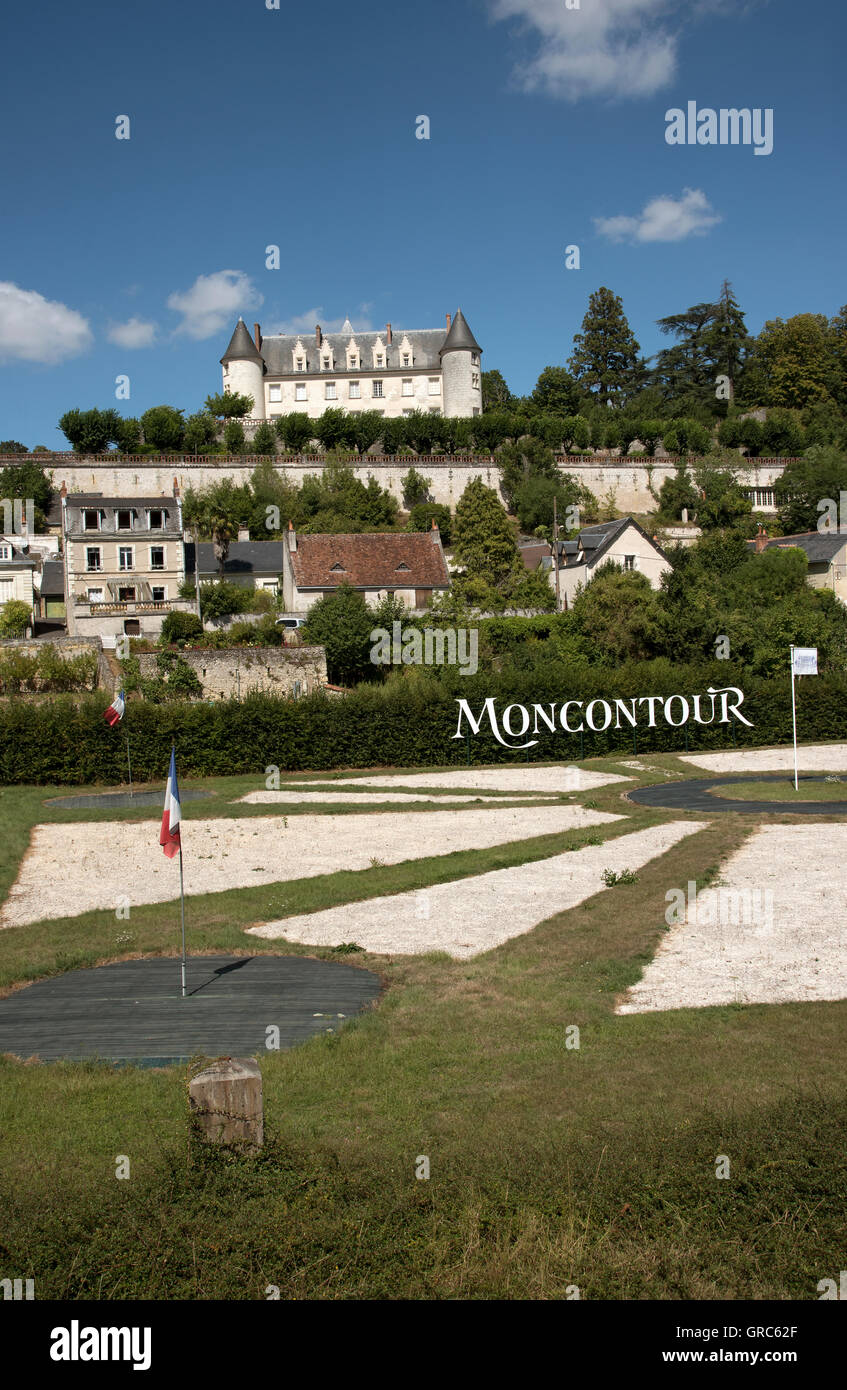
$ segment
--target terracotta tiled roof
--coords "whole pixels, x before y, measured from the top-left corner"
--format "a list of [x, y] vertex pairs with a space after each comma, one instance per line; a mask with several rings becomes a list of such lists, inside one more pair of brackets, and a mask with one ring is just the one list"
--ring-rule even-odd
[[295, 582], [300, 589], [328, 589], [347, 583], [359, 588], [448, 588], [449, 578], [443, 553], [434, 531], [424, 533], [332, 534], [299, 534], [291, 558]]

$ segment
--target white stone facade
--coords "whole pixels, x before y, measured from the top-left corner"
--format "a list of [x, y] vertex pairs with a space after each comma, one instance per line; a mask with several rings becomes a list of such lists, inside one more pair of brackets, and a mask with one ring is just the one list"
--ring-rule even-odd
[[314, 334], [262, 336], [259, 324], [255, 324], [252, 338], [240, 319], [226, 353], [221, 360], [223, 392], [246, 394], [254, 401], [251, 419], [264, 420], [297, 411], [316, 419], [328, 409], [341, 409], [348, 413], [373, 410], [390, 419], [416, 411], [469, 418], [482, 412], [481, 351], [459, 309], [452, 321], [448, 315], [445, 330], [409, 330], [357, 333], [347, 320], [340, 333], [324, 334], [318, 325]]

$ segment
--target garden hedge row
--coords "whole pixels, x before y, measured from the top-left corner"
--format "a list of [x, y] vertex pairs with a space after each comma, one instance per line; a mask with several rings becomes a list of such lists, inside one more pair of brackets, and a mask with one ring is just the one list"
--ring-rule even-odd
[[[123, 723], [111, 730], [102, 717], [109, 699], [104, 693], [75, 699], [62, 696], [37, 704], [13, 698], [0, 704], [0, 783], [73, 785], [122, 783], [126, 774], [126, 733], [130, 737], [134, 778], [140, 780], [163, 780], [173, 739], [182, 777], [262, 773], [269, 764], [288, 770], [572, 760], [613, 752], [631, 754], [787, 743], [791, 738], [790, 678], [747, 680], [727, 674], [715, 685], [740, 684], [746, 695], [742, 709], [755, 727], [720, 725], [626, 729], [581, 735], [542, 733], [535, 748], [520, 752], [501, 746], [487, 728], [477, 735], [454, 740], [459, 715], [454, 693], [436, 681], [361, 688], [341, 698], [319, 694], [296, 700], [256, 694], [239, 702], [176, 702], [161, 706], [130, 700]], [[527, 674], [525, 681], [513, 676], [507, 689], [489, 674], [452, 682], [476, 714], [486, 696], [495, 695], [500, 711], [506, 704], [704, 692], [701, 670], [695, 679], [686, 679], [686, 668], [651, 662], [652, 678], [633, 687], [633, 677], [616, 681], [614, 672], [580, 671], [564, 691], [559, 680]], [[847, 739], [847, 677], [832, 675], [798, 681], [798, 737], [803, 742]]]

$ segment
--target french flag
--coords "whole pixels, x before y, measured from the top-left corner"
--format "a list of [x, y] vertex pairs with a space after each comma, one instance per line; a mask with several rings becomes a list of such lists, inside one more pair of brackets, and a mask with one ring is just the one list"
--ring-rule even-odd
[[104, 717], [109, 726], [113, 727], [118, 724], [123, 717], [125, 710], [125, 699], [124, 692], [122, 689], [117, 697], [104, 713]]
[[180, 831], [181, 812], [175, 763], [175, 752], [172, 748], [160, 834], [160, 843], [167, 858], [172, 858], [181, 850]]

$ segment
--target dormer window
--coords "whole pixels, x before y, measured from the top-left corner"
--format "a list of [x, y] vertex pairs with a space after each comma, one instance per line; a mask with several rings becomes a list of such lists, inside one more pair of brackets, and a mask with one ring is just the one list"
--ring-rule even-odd
[[376, 354], [376, 366], [381, 368], [384, 364], [383, 354]]
[[296, 358], [296, 371], [304, 371], [304, 362], [303, 358]]
[[132, 530], [132, 510], [119, 509], [117, 512], [117, 530]]
[[162, 529], [164, 524], [163, 519], [163, 513], [161, 509], [151, 509], [148, 513], [148, 523], [149, 529]]
[[86, 531], [96, 531], [100, 529], [100, 514], [98, 510], [90, 509], [83, 510], [83, 529]]
[[402, 361], [402, 365], [407, 368], [410, 364], [410, 357], [408, 353], [403, 354]]
[[322, 360], [323, 368], [325, 370], [329, 370], [330, 366], [330, 360], [329, 356], [324, 356]]
[[405, 562], [401, 562], [396, 568], [396, 572], [409, 572], [409, 566]]
[[336, 573], [345, 572], [345, 568], [340, 562], [336, 562], [331, 568], [330, 573]]
[[0, 544], [0, 561], [9, 561], [12, 557], [11, 546], [7, 544]]

